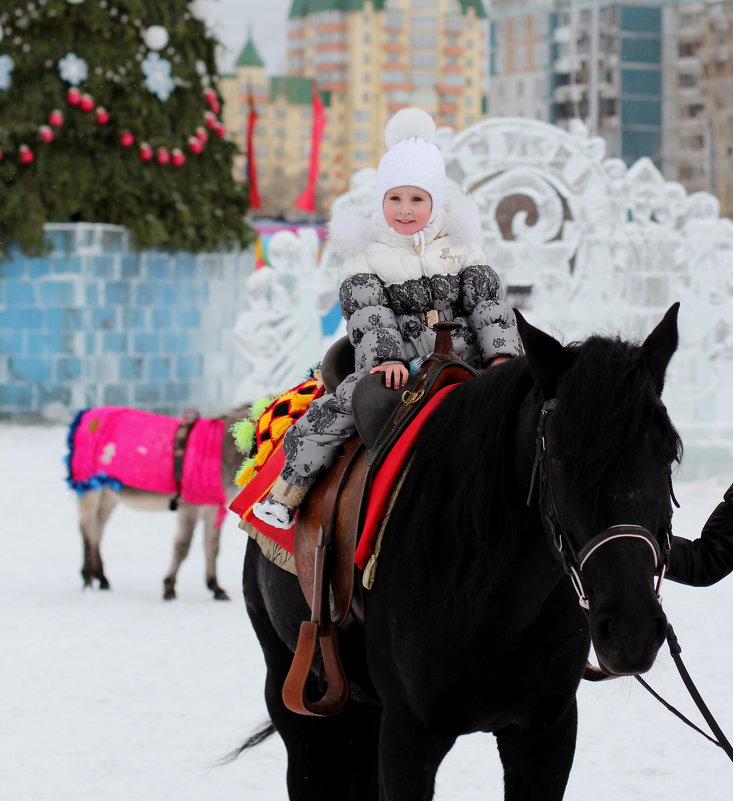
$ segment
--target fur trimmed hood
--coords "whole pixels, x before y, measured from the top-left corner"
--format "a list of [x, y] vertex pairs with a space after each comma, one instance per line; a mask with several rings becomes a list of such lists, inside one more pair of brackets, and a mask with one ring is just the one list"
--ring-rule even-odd
[[[409, 238], [395, 232], [387, 226], [381, 211], [375, 203], [366, 208], [343, 207], [336, 211], [328, 225], [328, 240], [334, 250], [347, 256], [363, 252], [372, 244], [379, 241], [385, 241], [385, 237]], [[428, 242], [440, 236], [450, 236], [454, 243], [466, 245], [479, 241], [481, 236], [480, 218], [477, 204], [470, 196], [462, 194], [454, 194], [449, 196], [434, 221], [424, 228], [425, 238]]]

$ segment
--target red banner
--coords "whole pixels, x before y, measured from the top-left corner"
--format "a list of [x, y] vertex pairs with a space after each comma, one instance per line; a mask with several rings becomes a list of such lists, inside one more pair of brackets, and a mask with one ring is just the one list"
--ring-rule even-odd
[[247, 178], [249, 186], [250, 196], [250, 207], [253, 209], [259, 209], [261, 205], [257, 182], [254, 141], [254, 132], [255, 126], [258, 116], [251, 93], [249, 94], [248, 101], [249, 109], [247, 127], [246, 147], [247, 169]]
[[295, 203], [296, 208], [309, 213], [316, 213], [316, 187], [318, 178], [321, 142], [326, 124], [326, 116], [323, 104], [314, 80], [312, 86], [312, 118], [311, 151], [307, 186], [303, 193], [299, 196]]

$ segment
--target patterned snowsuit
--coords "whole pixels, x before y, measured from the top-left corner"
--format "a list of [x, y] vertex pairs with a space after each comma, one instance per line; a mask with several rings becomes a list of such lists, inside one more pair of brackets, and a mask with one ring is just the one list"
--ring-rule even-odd
[[440, 321], [456, 321], [462, 325], [452, 333], [455, 352], [475, 368], [484, 365], [497, 354], [515, 355], [522, 352], [513, 312], [504, 301], [501, 283], [493, 269], [485, 264], [486, 258], [477, 242], [479, 231], [478, 211], [469, 198], [456, 198], [421, 232], [425, 237], [396, 234], [386, 223], [380, 208], [366, 220], [346, 210], [334, 216], [330, 226], [330, 244], [344, 254], [343, 279], [340, 289], [340, 300], [348, 334], [355, 351], [355, 370], [333, 392], [314, 401], [306, 414], [288, 430], [284, 440], [285, 464], [281, 475], [289, 484], [310, 485], [333, 461], [339, 446], [355, 432], [351, 398], [356, 382], [376, 366], [388, 361], [400, 361], [407, 365], [411, 360], [431, 354], [436, 334], [427, 326], [426, 312], [437, 309]]

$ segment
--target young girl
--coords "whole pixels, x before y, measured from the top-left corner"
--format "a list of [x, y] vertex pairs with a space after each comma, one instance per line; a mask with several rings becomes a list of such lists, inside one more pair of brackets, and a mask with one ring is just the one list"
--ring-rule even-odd
[[479, 246], [480, 226], [477, 206], [466, 195], [446, 200], [445, 166], [439, 150], [431, 141], [437, 131], [431, 117], [421, 109], [411, 108], [397, 112], [384, 129], [388, 148], [377, 169], [377, 209], [364, 218], [347, 209], [335, 214], [329, 226], [329, 241], [344, 257], [340, 300], [348, 334], [355, 350], [355, 370], [332, 393], [315, 400], [306, 414], [288, 430], [284, 440], [285, 467], [267, 498], [252, 508], [255, 516], [273, 526], [287, 529], [292, 525], [294, 512], [320, 473], [332, 464], [340, 445], [355, 432], [350, 396], [358, 380], [367, 373], [383, 372], [386, 386], [398, 389], [407, 384], [410, 362], [418, 363], [433, 352], [435, 336], [432, 326], [439, 321], [456, 321], [461, 327], [452, 332], [454, 351], [475, 368], [494, 365], [521, 352], [514, 314], [503, 300], [502, 284]]

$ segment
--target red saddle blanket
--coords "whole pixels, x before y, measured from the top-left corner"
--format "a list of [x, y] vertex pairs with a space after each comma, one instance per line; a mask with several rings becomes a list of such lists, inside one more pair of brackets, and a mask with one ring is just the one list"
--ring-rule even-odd
[[[355, 564], [362, 571], [373, 552], [374, 539], [384, 515], [395, 484], [403, 468], [417, 437], [429, 416], [454, 388], [455, 384], [442, 388], [430, 399], [397, 441], [376, 473], [369, 496], [367, 508], [355, 555]], [[272, 527], [252, 515], [252, 506], [264, 498], [278, 477], [284, 464], [284, 454], [281, 444], [273, 453], [257, 475], [231, 503], [229, 508], [247, 523], [287, 551], [293, 554], [295, 525], [286, 531]]]

